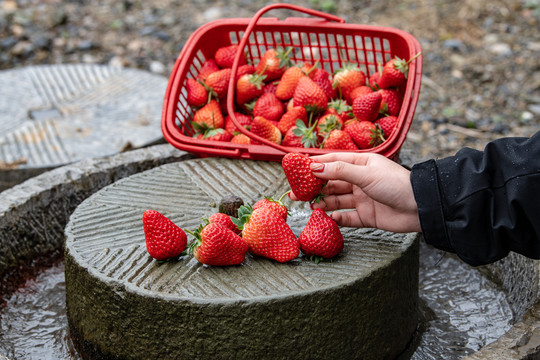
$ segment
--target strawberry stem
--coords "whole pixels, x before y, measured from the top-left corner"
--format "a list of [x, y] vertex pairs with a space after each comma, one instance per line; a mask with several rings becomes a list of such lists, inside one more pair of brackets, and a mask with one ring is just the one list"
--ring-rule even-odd
[[406, 64], [408, 64], [414, 60], [422, 54], [421, 50], [419, 53], [418, 53], [406, 62]]
[[286, 192], [279, 198], [278, 202], [281, 203], [283, 198], [291, 192], [291, 190], [290, 190]]

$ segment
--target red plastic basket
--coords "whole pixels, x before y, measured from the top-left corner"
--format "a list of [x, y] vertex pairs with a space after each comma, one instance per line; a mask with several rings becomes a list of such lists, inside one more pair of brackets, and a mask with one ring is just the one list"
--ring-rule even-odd
[[[273, 143], [250, 132], [242, 126], [236, 126], [245, 134], [259, 141], [261, 145], [246, 145], [192, 138], [194, 132], [191, 123], [194, 113], [187, 101], [186, 82], [188, 78], [196, 78], [205, 59], [211, 59], [218, 48], [232, 44], [239, 44], [253, 64], [257, 63], [267, 49], [292, 46], [295, 50], [292, 59], [296, 62], [319, 62], [331, 74], [345, 63], [356, 63], [368, 77], [377, 71], [377, 67], [396, 56], [405, 59], [411, 59], [421, 51], [418, 41], [408, 33], [394, 28], [352, 24], [346, 24], [343, 19], [329, 14], [288, 4], [273, 4], [262, 9], [252, 18], [236, 18], [216, 20], [200, 27], [191, 35], [180, 54], [171, 73], [165, 96], [162, 115], [162, 131], [165, 139], [176, 148], [203, 156], [213, 156], [275, 161], [280, 161], [287, 152], [300, 152], [310, 155], [329, 153], [326, 149], [286, 147]], [[398, 116], [397, 128], [388, 139], [379, 146], [358, 152], [375, 152], [395, 160], [410, 128], [419, 94], [421, 84], [422, 60], [421, 55], [409, 64], [409, 71], [401, 110]], [[264, 13], [275, 8], [289, 9], [312, 15], [318, 18], [292, 17], [282, 20], [275, 18], [260, 18]], [[233, 106], [235, 77], [241, 52], [239, 52], [233, 65], [227, 103], [230, 115]], [[239, 125], [232, 114], [233, 122]]]

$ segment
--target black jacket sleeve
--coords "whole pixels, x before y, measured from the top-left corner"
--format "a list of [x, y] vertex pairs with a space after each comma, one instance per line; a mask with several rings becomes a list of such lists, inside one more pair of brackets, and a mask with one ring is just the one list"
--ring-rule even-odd
[[504, 138], [488, 143], [483, 152], [467, 148], [462, 149], [454, 156], [438, 160], [431, 160], [414, 165], [411, 172], [411, 180], [416, 201], [418, 205], [419, 216], [423, 234], [426, 242], [440, 249], [456, 253], [461, 259], [471, 265], [476, 266], [494, 262], [504, 257], [511, 251], [536, 259], [540, 259], [540, 131], [530, 138]]

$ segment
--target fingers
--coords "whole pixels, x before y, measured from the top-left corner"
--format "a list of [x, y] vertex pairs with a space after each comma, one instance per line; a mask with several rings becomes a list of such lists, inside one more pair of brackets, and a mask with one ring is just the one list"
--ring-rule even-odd
[[323, 198], [320, 202], [311, 204], [313, 209], [319, 208], [326, 211], [330, 211], [340, 209], [354, 209], [356, 204], [355, 198], [352, 193], [344, 195], [332, 196], [327, 196]]
[[[362, 184], [370, 174], [365, 165], [359, 165], [340, 160], [337, 160], [326, 163], [312, 163], [311, 168], [314, 175], [322, 179], [329, 180], [337, 180], [354, 184]], [[333, 155], [332, 153], [327, 155]]]
[[325, 163], [339, 161], [358, 164], [359, 165], [365, 165], [370, 157], [375, 154], [369, 153], [358, 153], [338, 152], [329, 153], [327, 154], [314, 156], [310, 157], [317, 162]]
[[338, 226], [345, 227], [364, 227], [364, 225], [359, 217], [358, 213], [356, 211], [352, 211], [340, 212], [335, 211], [331, 214], [331, 218], [335, 221]]

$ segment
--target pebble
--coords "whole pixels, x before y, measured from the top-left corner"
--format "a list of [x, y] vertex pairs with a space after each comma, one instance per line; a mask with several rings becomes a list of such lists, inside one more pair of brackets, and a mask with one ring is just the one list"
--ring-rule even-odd
[[160, 74], [164, 74], [166, 70], [166, 68], [164, 64], [158, 61], [152, 61], [150, 64], [150, 71], [153, 73]]
[[488, 50], [494, 54], [500, 56], [507, 56], [512, 54], [512, 50], [510, 46], [508, 44], [504, 43], [496, 43], [489, 46]]

